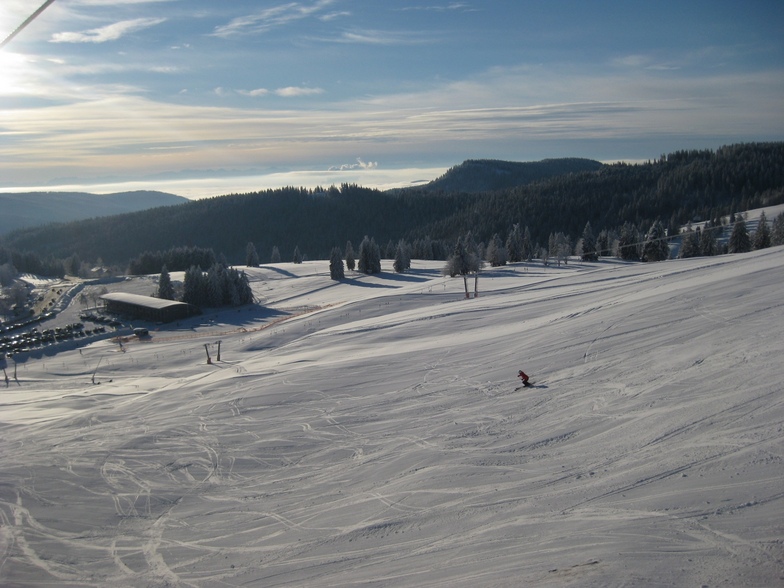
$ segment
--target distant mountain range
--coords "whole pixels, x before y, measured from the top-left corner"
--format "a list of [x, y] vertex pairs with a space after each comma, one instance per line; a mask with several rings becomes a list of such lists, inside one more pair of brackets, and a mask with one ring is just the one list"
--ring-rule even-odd
[[515, 162], [489, 159], [469, 160], [451, 168], [442, 176], [419, 188], [428, 191], [461, 192], [483, 192], [506, 189], [573, 173], [592, 172], [599, 170], [603, 166], [601, 162], [580, 158], [559, 158], [557, 159], [547, 159], [536, 162]]
[[139, 211], [157, 207], [181, 204], [190, 201], [184, 197], [157, 191], [131, 191], [101, 195], [79, 192], [36, 192], [0, 194], [0, 235], [6, 234], [17, 229], [37, 226], [57, 222], [67, 222]]

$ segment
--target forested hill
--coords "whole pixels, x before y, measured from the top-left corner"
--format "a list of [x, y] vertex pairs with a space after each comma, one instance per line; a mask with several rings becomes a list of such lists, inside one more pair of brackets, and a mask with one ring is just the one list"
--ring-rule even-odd
[[452, 248], [457, 237], [471, 230], [477, 242], [488, 242], [497, 233], [503, 241], [514, 224], [529, 228], [532, 241], [546, 246], [550, 233], [562, 232], [575, 241], [589, 221], [596, 235], [603, 230], [618, 232], [624, 223], [633, 223], [644, 234], [657, 219], [671, 226], [784, 202], [784, 142], [733, 145], [714, 150], [676, 152], [649, 163], [604, 165], [598, 170], [564, 175], [513, 188], [484, 192], [448, 192], [410, 189], [392, 194], [352, 185], [313, 190], [289, 188], [207, 199], [148, 211], [19, 231], [0, 239], [0, 264], [3, 249], [63, 258], [75, 253], [85, 262], [99, 259], [122, 266], [146, 251], [156, 252], [184, 246], [210, 248], [233, 263], [244, 263], [247, 243], [253, 243], [263, 263], [268, 262], [273, 248], [278, 246], [282, 261], [291, 261], [295, 247], [309, 259], [328, 259], [333, 246], [343, 248], [350, 239], [355, 248], [367, 234], [383, 249], [401, 239], [416, 245], [413, 256], [438, 255]]
[[536, 162], [515, 162], [485, 159], [477, 160], [466, 160], [461, 164], [451, 168], [443, 175], [430, 183], [424, 185], [421, 189], [431, 191], [458, 192], [483, 192], [511, 188], [567, 174], [596, 171], [602, 167], [602, 163], [590, 159], [574, 158], [560, 158], [558, 159], [547, 159]]
[[79, 192], [33, 192], [0, 194], [0, 235], [25, 227], [30, 227], [56, 222], [72, 221], [94, 217], [114, 215], [157, 207], [185, 203], [187, 198], [157, 191], [132, 191], [102, 195]]

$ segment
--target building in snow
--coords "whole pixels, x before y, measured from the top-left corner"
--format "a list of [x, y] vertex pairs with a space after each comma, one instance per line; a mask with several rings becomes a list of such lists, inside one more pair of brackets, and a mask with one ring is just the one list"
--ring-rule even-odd
[[201, 313], [196, 307], [187, 303], [128, 293], [109, 293], [101, 296], [106, 308], [107, 312], [155, 322], [170, 322], [186, 318]]

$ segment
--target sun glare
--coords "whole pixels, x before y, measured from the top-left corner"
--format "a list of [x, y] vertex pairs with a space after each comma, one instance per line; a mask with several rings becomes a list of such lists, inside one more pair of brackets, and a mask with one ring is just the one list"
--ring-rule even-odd
[[27, 64], [27, 59], [22, 55], [4, 50], [0, 50], [0, 95], [7, 96], [17, 95], [22, 93], [25, 68]]

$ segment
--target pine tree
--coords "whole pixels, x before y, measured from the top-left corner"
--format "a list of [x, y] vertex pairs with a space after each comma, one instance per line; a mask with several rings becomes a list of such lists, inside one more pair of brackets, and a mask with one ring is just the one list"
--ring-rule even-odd
[[678, 253], [678, 257], [685, 258], [695, 257], [700, 255], [700, 241], [699, 234], [692, 229], [691, 223], [688, 223], [686, 231], [682, 234], [680, 251]]
[[590, 222], [587, 222], [582, 235], [582, 255], [581, 257], [583, 261], [598, 261], [598, 256], [596, 242]]
[[380, 256], [380, 250], [374, 239], [365, 236], [360, 245], [358, 265], [358, 271], [367, 274], [379, 273], [381, 271]]
[[355, 254], [353, 248], [351, 241], [347, 241], [345, 252], [345, 256], [346, 266], [349, 271], [354, 271], [356, 264]]
[[784, 212], [783, 212], [776, 216], [772, 224], [771, 239], [771, 243], [773, 246], [784, 245]]
[[648, 232], [647, 238], [643, 248], [642, 260], [648, 262], [653, 262], [667, 260], [669, 257], [669, 247], [665, 230], [661, 222], [657, 220], [653, 224]]
[[707, 227], [701, 231], [699, 242], [700, 251], [703, 256], [714, 256], [718, 254], [718, 243], [716, 237], [716, 233], [717, 227]]
[[338, 247], [334, 247], [331, 252], [330, 261], [330, 276], [332, 280], [341, 280], [345, 278], [344, 266], [340, 249]]
[[298, 246], [295, 246], [295, 247], [292, 260], [294, 264], [300, 264], [303, 262], [303, 258]]
[[499, 235], [497, 233], [493, 235], [488, 246], [485, 259], [494, 267], [505, 265], [507, 261], [507, 250]]
[[271, 259], [271, 263], [280, 263], [281, 259], [279, 250], [277, 246], [273, 246], [270, 259]]
[[751, 241], [748, 233], [746, 224], [742, 217], [739, 215], [735, 217], [735, 223], [728, 242], [728, 253], [741, 253], [751, 251]]
[[158, 288], [156, 294], [157, 298], [169, 300], [174, 300], [174, 288], [166, 265], [162, 266], [158, 282]]
[[506, 246], [509, 262], [515, 263], [523, 261], [523, 236], [519, 224], [515, 224], [507, 237]]
[[255, 245], [251, 242], [249, 242], [246, 247], [246, 267], [258, 267], [260, 261]]
[[393, 268], [396, 273], [402, 273], [411, 267], [411, 262], [408, 247], [405, 241], [400, 240], [397, 245], [394, 257]]
[[531, 238], [530, 231], [527, 225], [524, 230], [523, 237], [523, 243], [522, 258], [527, 261], [530, 261], [534, 256], [534, 247], [532, 243]]
[[754, 235], [753, 249], [758, 250], [770, 247], [772, 242], [770, 229], [767, 224], [767, 220], [764, 210], [760, 216], [757, 229]]
[[206, 303], [205, 288], [206, 281], [203, 272], [199, 266], [191, 266], [185, 273], [183, 287], [183, 302], [198, 306], [202, 306]]
[[618, 244], [618, 255], [622, 260], [631, 261], [637, 261], [640, 259], [639, 246], [640, 239], [638, 230], [635, 225], [628, 222], [622, 226]]

